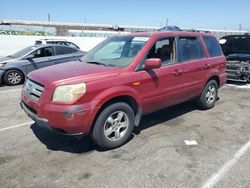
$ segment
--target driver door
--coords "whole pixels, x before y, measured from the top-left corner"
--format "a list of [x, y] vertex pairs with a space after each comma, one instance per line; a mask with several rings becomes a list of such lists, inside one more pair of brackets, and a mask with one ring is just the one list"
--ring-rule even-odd
[[166, 107], [178, 103], [181, 99], [180, 94], [182, 90], [182, 79], [181, 73], [184, 65], [178, 63], [177, 59], [176, 50], [176, 39], [173, 37], [162, 39], [157, 41], [150, 50], [146, 58], [160, 58], [162, 61], [162, 65], [159, 69], [145, 70], [141, 70], [141, 94], [143, 102], [143, 113], [149, 113]]
[[30, 64], [30, 71], [33, 70], [49, 66], [54, 64], [51, 57], [54, 55], [54, 48], [52, 47], [43, 47], [41, 48], [40, 48], [31, 53], [33, 56], [33, 58], [28, 60]]

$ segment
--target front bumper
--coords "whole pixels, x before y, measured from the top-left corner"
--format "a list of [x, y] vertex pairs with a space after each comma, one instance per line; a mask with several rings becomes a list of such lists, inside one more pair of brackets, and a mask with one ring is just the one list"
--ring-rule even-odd
[[81, 104], [63, 104], [51, 103], [51, 97], [53, 92], [48, 90], [44, 91], [40, 97], [39, 101], [32, 100], [23, 87], [21, 98], [21, 106], [28, 116], [32, 119], [38, 124], [47, 128], [55, 132], [58, 132], [64, 134], [72, 135], [87, 134], [91, 129], [95, 116], [99, 109], [97, 105], [99, 101], [97, 100], [93, 100], [87, 103]]
[[232, 81], [244, 82], [248, 82], [249, 80], [248, 81], [250, 74], [249, 70], [247, 73], [246, 71], [232, 70], [228, 69], [226, 70], [227, 74], [227, 80]]
[[3, 79], [3, 76], [5, 72], [5, 71], [6, 70], [0, 69], [0, 85], [4, 84], [2, 83]]
[[48, 120], [43, 118], [40, 118], [34, 113], [29, 108], [25, 103], [21, 102], [20, 105], [21, 107], [24, 111], [30, 118], [36, 122], [36, 125], [40, 126], [42, 128], [50, 131], [53, 132], [60, 134], [67, 135], [81, 135], [85, 133], [76, 133], [72, 134], [68, 133], [61, 129], [56, 128], [52, 128], [50, 124], [49, 126]]

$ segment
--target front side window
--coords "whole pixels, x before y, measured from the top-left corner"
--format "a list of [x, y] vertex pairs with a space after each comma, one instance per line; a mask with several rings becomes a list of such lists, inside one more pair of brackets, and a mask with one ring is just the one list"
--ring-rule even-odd
[[54, 55], [53, 54], [53, 48], [51, 47], [46, 47], [38, 49], [32, 53], [34, 56], [34, 58], [40, 58], [50, 56]]
[[176, 47], [175, 38], [173, 37], [169, 38], [168, 38], [157, 41], [150, 50], [148, 54], [147, 59], [152, 58], [157, 58], [161, 59], [162, 63], [162, 65], [165, 65], [174, 63], [176, 60]]
[[197, 37], [180, 37], [179, 40], [179, 47], [180, 57], [181, 61], [187, 61], [199, 59], [203, 58], [204, 56], [203, 48], [202, 47], [200, 41]]
[[125, 36], [116, 36], [110, 38], [106, 40], [101, 43], [82, 58], [82, 61], [89, 63], [102, 64], [100, 65], [109, 66], [125, 67], [130, 64], [139, 52], [146, 43], [150, 37]]

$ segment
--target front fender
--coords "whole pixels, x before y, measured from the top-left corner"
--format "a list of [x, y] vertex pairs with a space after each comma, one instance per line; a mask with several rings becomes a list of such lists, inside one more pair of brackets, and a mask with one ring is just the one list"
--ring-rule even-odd
[[136, 102], [139, 108], [141, 108], [142, 104], [142, 101], [139, 95], [139, 94], [138, 90], [132, 87], [126, 86], [117, 86], [105, 90], [98, 95], [96, 96], [94, 100], [98, 100], [100, 102], [97, 104], [99, 108], [101, 107], [107, 102], [114, 98], [122, 96], [128, 96], [133, 98]]

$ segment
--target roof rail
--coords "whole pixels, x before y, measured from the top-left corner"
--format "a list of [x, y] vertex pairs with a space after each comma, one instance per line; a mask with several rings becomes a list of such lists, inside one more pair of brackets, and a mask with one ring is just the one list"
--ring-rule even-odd
[[183, 30], [185, 31], [192, 32], [206, 33], [212, 33], [210, 31], [204, 30], [188, 29]]

